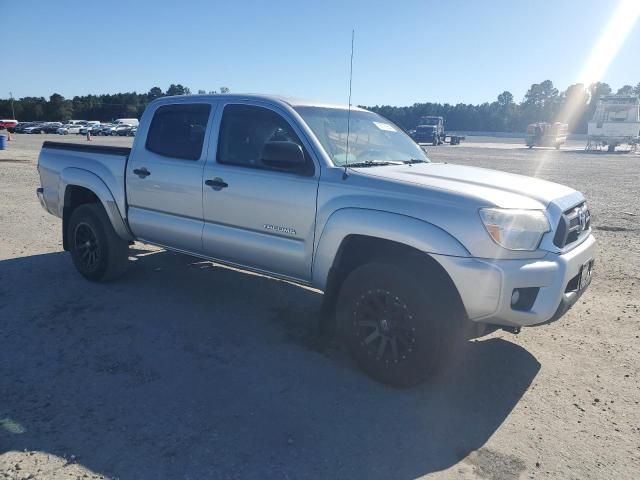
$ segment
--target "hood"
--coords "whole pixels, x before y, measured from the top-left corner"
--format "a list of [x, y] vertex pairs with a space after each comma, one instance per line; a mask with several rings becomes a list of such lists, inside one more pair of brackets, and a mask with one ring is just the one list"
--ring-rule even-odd
[[561, 208], [570, 208], [576, 201], [576, 195], [581, 196], [577, 191], [563, 185], [535, 178], [477, 167], [440, 163], [425, 163], [423, 164], [373, 167], [365, 169], [358, 169], [359, 173], [397, 182], [408, 183], [432, 189], [437, 189], [459, 194], [476, 200], [483, 204], [505, 208], [524, 208], [533, 209], [546, 208], [554, 199]]

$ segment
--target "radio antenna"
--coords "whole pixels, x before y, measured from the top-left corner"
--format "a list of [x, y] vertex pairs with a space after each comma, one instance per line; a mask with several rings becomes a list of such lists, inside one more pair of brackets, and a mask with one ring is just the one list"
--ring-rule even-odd
[[343, 179], [347, 179], [347, 171], [349, 156], [349, 148], [350, 126], [351, 103], [352, 91], [353, 63], [355, 30], [352, 28], [351, 49], [350, 63], [349, 82], [348, 111], [347, 124], [346, 154], [344, 168]]

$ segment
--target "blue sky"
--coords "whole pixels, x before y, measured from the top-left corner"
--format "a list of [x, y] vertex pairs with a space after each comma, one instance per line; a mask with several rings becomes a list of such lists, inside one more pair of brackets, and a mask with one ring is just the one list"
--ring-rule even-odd
[[[560, 90], [575, 81], [617, 0], [457, 1], [335, 1], [224, 1], [188, 0], [176, 1], [94, 2], [0, 0], [3, 37], [13, 41], [2, 49], [0, 97], [46, 96], [57, 91], [66, 97], [91, 93], [142, 92], [156, 85], [164, 89], [171, 83], [183, 83], [194, 92], [199, 89], [212, 90], [226, 85], [234, 92], [274, 93], [347, 103], [351, 28], [356, 29], [353, 90], [353, 103], [406, 105], [427, 101], [476, 103], [493, 100], [502, 90], [510, 90], [519, 102], [531, 83], [551, 79]], [[640, 82], [640, 27], [637, 23], [602, 80], [616, 87]]]

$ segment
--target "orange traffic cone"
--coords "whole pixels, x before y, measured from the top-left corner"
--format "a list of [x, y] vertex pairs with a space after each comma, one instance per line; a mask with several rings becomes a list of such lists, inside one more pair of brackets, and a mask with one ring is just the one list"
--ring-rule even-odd
[[89, 131], [87, 131], [87, 141], [91, 141], [92, 140], [91, 137], [91, 132]]

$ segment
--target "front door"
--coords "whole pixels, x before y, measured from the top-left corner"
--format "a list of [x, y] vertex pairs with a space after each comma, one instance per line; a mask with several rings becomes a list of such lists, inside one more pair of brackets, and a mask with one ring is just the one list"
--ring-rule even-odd
[[[245, 104], [227, 104], [222, 112], [216, 150], [212, 147], [205, 168], [203, 202], [204, 214], [203, 247], [206, 254], [220, 260], [287, 277], [306, 281], [310, 279], [315, 224], [317, 191], [320, 172], [300, 138], [300, 131], [293, 128], [294, 123], [285, 119], [286, 114], [264, 106]], [[294, 172], [267, 166], [261, 161], [264, 144], [273, 141], [298, 143], [305, 153], [306, 167]]]

